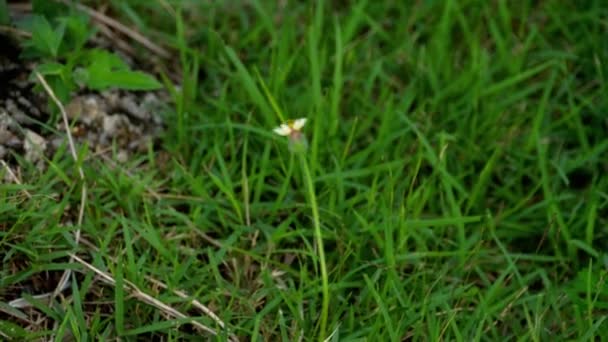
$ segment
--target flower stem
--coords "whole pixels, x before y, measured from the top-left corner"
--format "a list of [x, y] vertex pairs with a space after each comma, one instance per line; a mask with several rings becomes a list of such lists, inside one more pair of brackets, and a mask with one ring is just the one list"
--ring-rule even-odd
[[324, 341], [326, 334], [327, 321], [328, 317], [329, 299], [329, 289], [327, 269], [326, 265], [323, 241], [321, 230], [319, 214], [313, 181], [309, 167], [304, 153], [300, 153], [299, 155], [306, 184], [310, 205], [312, 210], [314, 229], [314, 233], [317, 245], [322, 281], [322, 308], [320, 322], [320, 328], [319, 341]]

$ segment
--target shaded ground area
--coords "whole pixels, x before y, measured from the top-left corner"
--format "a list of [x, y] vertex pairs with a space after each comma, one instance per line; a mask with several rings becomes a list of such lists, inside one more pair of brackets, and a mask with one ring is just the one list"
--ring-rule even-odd
[[[21, 41], [13, 35], [0, 33], [0, 172], [5, 184], [26, 184], [20, 165], [27, 164], [34, 165], [38, 172], [45, 172], [50, 166], [55, 167], [69, 156], [66, 129], [59, 110], [49, 100], [49, 96], [35, 76], [37, 62], [22, 57]], [[163, 117], [168, 105], [168, 94], [163, 91], [131, 91], [114, 89], [98, 92], [81, 87], [79, 91], [73, 93], [69, 102], [63, 104], [71, 126], [70, 132], [78, 149], [87, 149], [86, 158], [102, 160], [104, 164], [116, 166], [130, 162], [150, 151], [159, 152], [159, 139], [165, 128]], [[35, 271], [28, 255], [8, 250], [3, 247], [0, 252], [4, 257], [3, 262], [4, 276], [26, 272], [27, 276], [17, 279], [3, 278], [10, 285], [0, 287], [0, 321], [11, 321], [34, 331], [57, 328], [26, 297], [43, 304], [57, 288], [63, 271], [59, 270]], [[96, 302], [102, 297], [103, 286], [91, 291], [86, 299], [91, 312], [101, 309], [107, 313], [111, 312], [112, 308], [103, 303]], [[66, 208], [57, 224], [63, 227], [74, 225], [78, 213], [76, 209]], [[92, 40], [90, 47], [101, 47], [112, 50], [113, 43], [103, 36], [97, 35]], [[5, 220], [0, 223], [0, 230], [7, 231], [16, 224], [16, 220]], [[46, 199], [52, 201], [60, 201], [63, 196], [61, 189], [55, 188], [56, 192]], [[72, 296], [69, 282], [67, 287], [55, 293], [62, 298]], [[18, 244], [23, 242], [20, 235], [9, 235], [7, 242]], [[121, 51], [117, 51], [131, 64], [136, 63]], [[79, 282], [85, 278], [78, 272], [74, 278]], [[24, 189], [23, 196], [31, 198], [31, 194]], [[68, 262], [69, 258], [63, 257], [57, 261]]]
[[[143, 153], [149, 148], [153, 148], [163, 127], [161, 113], [166, 107], [166, 95], [150, 92], [134, 92], [111, 90], [100, 93], [93, 93], [85, 91], [74, 95], [73, 99], [65, 105], [68, 117], [73, 124], [71, 132], [79, 146], [87, 145], [90, 151], [95, 155], [114, 155], [117, 160], [125, 162], [135, 153]], [[3, 40], [4, 54], [0, 56], [0, 81], [3, 85], [0, 95], [0, 159], [10, 162], [20, 157], [41, 167], [46, 164], [43, 159], [52, 157], [60, 147], [65, 146], [65, 135], [61, 133], [65, 129], [56, 108], [50, 109], [47, 96], [31, 74], [36, 65], [18, 59], [18, 46], [6, 36]]]

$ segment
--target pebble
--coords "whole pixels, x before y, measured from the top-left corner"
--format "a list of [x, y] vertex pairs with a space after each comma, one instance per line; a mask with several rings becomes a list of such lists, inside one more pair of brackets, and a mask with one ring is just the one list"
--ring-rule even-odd
[[34, 164], [41, 170], [44, 168], [44, 153], [47, 147], [47, 143], [46, 139], [34, 132], [26, 128], [25, 135], [24, 145], [25, 155], [25, 159], [30, 162]]
[[[168, 96], [161, 92], [132, 92], [121, 90], [107, 90], [99, 93], [82, 93], [75, 95], [65, 106], [71, 133], [78, 148], [86, 144], [96, 153], [107, 153], [116, 147], [115, 159], [121, 163], [127, 162], [133, 154], [145, 153], [150, 145], [159, 137], [163, 130], [163, 122], [161, 113], [167, 106]], [[64, 124], [61, 118], [53, 123], [53, 129], [44, 129], [39, 122], [49, 122], [46, 93], [39, 94], [32, 91], [33, 80], [23, 77], [16, 77], [4, 85], [7, 90], [0, 99], [0, 157], [12, 166], [15, 162], [11, 155], [20, 155], [40, 169], [44, 168], [46, 163], [45, 158], [51, 158], [56, 151], [67, 144]]]
[[132, 96], [125, 96], [121, 98], [120, 105], [121, 109], [131, 116], [140, 120], [145, 121], [149, 120], [149, 113], [137, 104], [135, 100]]

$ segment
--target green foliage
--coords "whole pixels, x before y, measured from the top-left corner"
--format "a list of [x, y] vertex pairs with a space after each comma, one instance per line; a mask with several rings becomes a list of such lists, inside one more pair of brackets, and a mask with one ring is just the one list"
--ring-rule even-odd
[[75, 14], [65, 17], [54, 18], [50, 21], [46, 16], [35, 14], [17, 23], [21, 28], [31, 32], [31, 39], [23, 41], [23, 53], [24, 58], [50, 60], [77, 58], [79, 51], [83, 49], [85, 44], [88, 39], [94, 32], [89, 23], [87, 17]]
[[[42, 175], [24, 166], [23, 185], [0, 183], [0, 255], [5, 255], [0, 272], [0, 289], [16, 286], [39, 273], [75, 267], [79, 275], [64, 300], [35, 308], [51, 323], [35, 332], [14, 328], [15, 339], [45, 338], [59, 330], [66, 336], [94, 336], [100, 339], [200, 340], [202, 335], [183, 319], [169, 318], [120, 285], [131, 284], [221, 333], [217, 340], [226, 340], [227, 332], [188, 299], [195, 298], [210, 308], [240, 340], [312, 340], [320, 335], [324, 290], [330, 298], [326, 332], [331, 341], [600, 341], [608, 339], [607, 245], [608, 241], [607, 112], [608, 52], [605, 35], [608, 12], [607, 1], [452, 1], [273, 1], [223, 2], [181, 1], [182, 10], [163, 7], [177, 2], [115, 1], [111, 12], [147, 33], [149, 29], [179, 51], [184, 80], [179, 87], [164, 79], [176, 106], [162, 148], [120, 167], [94, 157], [82, 161], [90, 189], [82, 233], [95, 248], [82, 244], [77, 254], [113, 278], [119, 286], [104, 284], [88, 269], [64, 262], [75, 244], [64, 223], [80, 201], [73, 165], [60, 158]], [[98, 80], [103, 70], [125, 72], [124, 64], [112, 54], [84, 49], [72, 64], [62, 48], [65, 41], [79, 42], [66, 20], [57, 60], [49, 56], [52, 50], [42, 43], [47, 61], [40, 70], [62, 82], [106, 87], [115, 80]], [[287, 140], [271, 132], [281, 121], [307, 116], [304, 132], [310, 144], [306, 157], [311, 169], [303, 169], [288, 149]], [[316, 239], [322, 235], [328, 284], [324, 286]], [[47, 18], [54, 33], [57, 29], [55, 16]], [[187, 300], [171, 290], [185, 291]], [[166, 290], [150, 277], [167, 284]]]
[[33, 12], [37, 14], [45, 17], [50, 19], [54, 19], [63, 16], [67, 13], [72, 9], [59, 1], [37, 0], [32, 0], [31, 3]]
[[39, 2], [39, 6], [33, 6], [39, 13], [20, 23], [21, 27], [31, 32], [31, 38], [23, 43], [23, 57], [41, 61], [37, 69], [47, 80], [61, 100], [67, 101], [71, 93], [81, 87], [93, 90], [102, 90], [113, 88], [132, 90], [148, 90], [159, 89], [162, 85], [152, 76], [143, 72], [129, 70], [129, 66], [116, 55], [107, 51], [86, 48], [86, 43], [95, 32], [88, 17], [75, 12], [63, 16], [56, 10], [56, 6], [47, 5], [43, 2]]
[[0, 0], [0, 25], [8, 25], [10, 24], [10, 20], [9, 9], [6, 0]]
[[82, 64], [84, 68], [79, 75], [79, 81], [83, 82], [86, 87], [93, 90], [103, 90], [111, 87], [132, 90], [152, 90], [160, 88], [161, 84], [152, 76], [142, 72], [133, 71], [129, 70], [129, 66], [125, 63], [117, 56], [106, 51], [94, 49], [87, 52], [82, 59], [87, 62]]

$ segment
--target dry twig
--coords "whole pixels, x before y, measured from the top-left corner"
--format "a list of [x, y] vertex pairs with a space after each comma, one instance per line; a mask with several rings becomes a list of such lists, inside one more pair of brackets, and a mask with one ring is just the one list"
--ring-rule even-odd
[[[132, 296], [143, 302], [162, 310], [162, 312], [171, 317], [181, 319], [186, 319], [194, 326], [202, 331], [209, 333], [216, 336], [218, 335], [217, 331], [187, 316], [179, 311], [155, 298], [143, 292], [133, 283], [125, 279], [123, 286], [125, 290], [130, 292]], [[97, 268], [75, 255], [70, 253], [71, 258], [82, 264], [86, 268], [92, 271], [100, 277], [105, 282], [114, 286], [116, 285], [115, 279], [110, 275]], [[230, 341], [238, 341], [234, 338], [231, 338]]]
[[[82, 225], [84, 217], [84, 209], [86, 204], [87, 190], [83, 168], [78, 165], [78, 157], [74, 141], [70, 129], [67, 113], [63, 105], [56, 96], [54, 92], [40, 73], [36, 72], [34, 73], [51, 99], [58, 107], [61, 113], [68, 141], [69, 148], [73, 159], [76, 164], [81, 183], [81, 198], [77, 223], [77, 228], [75, 232], [75, 241], [77, 247], [80, 239]], [[64, 272], [53, 294], [52, 298], [56, 296], [67, 287], [71, 274], [71, 270], [67, 269]], [[74, 261], [70, 258], [70, 262]]]
[[[0, 162], [2, 165], [7, 171], [12, 180], [17, 184], [22, 185], [22, 183], [19, 179], [14, 173], [4, 160], [0, 160]], [[22, 191], [28, 198], [32, 198], [32, 196], [27, 190], [23, 189]]]
[[[205, 314], [215, 321], [221, 328], [226, 329], [226, 325], [214, 312], [199, 301], [186, 293], [180, 290], [172, 289], [171, 292], [176, 295], [184, 299], [189, 300], [189, 304], [191, 304]], [[169, 287], [166, 284], [150, 276], [145, 276], [145, 279], [153, 284], [162, 288], [168, 291]], [[91, 242], [84, 238], [82, 238], [81, 241], [83, 245], [85, 245], [95, 251], [99, 251], [99, 249]], [[108, 256], [109, 259], [116, 264], [118, 262], [114, 257]], [[238, 339], [234, 336], [231, 338], [236, 341]]]
[[[81, 4], [74, 4], [77, 9], [87, 14], [96, 21], [112, 28], [126, 35], [132, 39], [138, 42], [145, 47], [156, 54], [165, 59], [171, 58], [171, 54], [168, 51], [154, 43], [145, 36], [110, 17], [91, 8]], [[72, 2], [67, 0], [58, 0], [67, 5], [73, 4]]]

